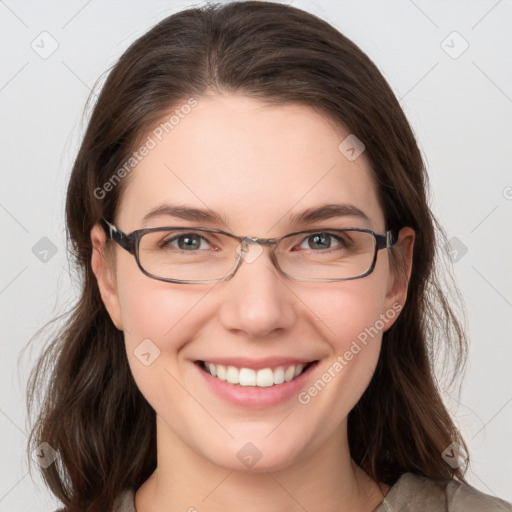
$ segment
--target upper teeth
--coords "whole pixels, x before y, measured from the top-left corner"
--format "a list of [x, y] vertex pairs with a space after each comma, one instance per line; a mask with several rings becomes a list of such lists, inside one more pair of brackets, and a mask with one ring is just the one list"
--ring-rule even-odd
[[267, 387], [282, 383], [285, 381], [290, 381], [301, 373], [304, 368], [305, 364], [298, 364], [286, 366], [281, 366], [274, 369], [270, 368], [266, 368], [258, 370], [247, 368], [237, 368], [233, 366], [228, 366], [206, 362], [205, 365], [211, 375], [221, 380], [226, 381], [232, 384], [239, 384], [242, 386], [250, 386]]

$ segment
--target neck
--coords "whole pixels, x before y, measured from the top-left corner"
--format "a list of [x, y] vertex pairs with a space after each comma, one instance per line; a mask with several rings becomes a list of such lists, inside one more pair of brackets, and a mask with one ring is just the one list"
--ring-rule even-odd
[[376, 484], [350, 457], [346, 432], [346, 421], [338, 432], [318, 449], [296, 458], [290, 465], [276, 470], [244, 471], [222, 467], [214, 464], [206, 458], [193, 451], [178, 438], [157, 415], [157, 449], [158, 457], [157, 468], [148, 480], [137, 490], [135, 500], [137, 512], [150, 512], [199, 511], [220, 512], [233, 509], [233, 504], [238, 504], [237, 508], [249, 512], [265, 510], [269, 512], [302, 512], [306, 510], [321, 510], [343, 512], [372, 512], [381, 502], [389, 487]]

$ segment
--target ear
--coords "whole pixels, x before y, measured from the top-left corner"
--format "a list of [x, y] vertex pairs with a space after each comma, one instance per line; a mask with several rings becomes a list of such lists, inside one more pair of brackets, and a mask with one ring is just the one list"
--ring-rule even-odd
[[[390, 274], [390, 280], [385, 301], [386, 311], [392, 310], [398, 313], [404, 307], [406, 300], [409, 280], [411, 275], [413, 259], [413, 251], [415, 239], [415, 231], [409, 227], [405, 227], [400, 230], [399, 237], [393, 249], [395, 262], [398, 268], [392, 267]], [[389, 322], [385, 330], [389, 329], [399, 315], [393, 315], [395, 320]]]
[[107, 240], [105, 231], [100, 224], [96, 224], [92, 229], [90, 233], [92, 245], [91, 267], [97, 281], [102, 300], [113, 322], [117, 329], [122, 330], [121, 313], [120, 305], [116, 287], [114, 260], [107, 254], [106, 245]]

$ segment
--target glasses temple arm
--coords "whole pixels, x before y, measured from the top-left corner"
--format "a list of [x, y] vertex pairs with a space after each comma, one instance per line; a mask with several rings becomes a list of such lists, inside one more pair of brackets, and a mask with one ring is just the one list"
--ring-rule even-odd
[[106, 220], [107, 219], [102, 219], [106, 226], [105, 228], [107, 236], [112, 240], [119, 244], [123, 248], [133, 254], [134, 249], [133, 244], [133, 240], [128, 236], [111, 223]]

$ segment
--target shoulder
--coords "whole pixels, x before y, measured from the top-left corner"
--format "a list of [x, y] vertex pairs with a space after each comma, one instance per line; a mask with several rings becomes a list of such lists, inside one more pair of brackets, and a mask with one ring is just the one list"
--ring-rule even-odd
[[433, 479], [411, 473], [404, 473], [390, 489], [383, 502], [374, 512], [386, 512], [390, 511], [397, 512], [416, 512], [420, 510], [426, 512], [512, 512], [512, 504], [479, 491], [470, 485], [451, 480], [441, 480]]
[[455, 512], [471, 512], [475, 511], [488, 512], [499, 512], [503, 511], [512, 512], [512, 504], [493, 496], [484, 493], [467, 484], [463, 484], [452, 480], [446, 484], [446, 494], [448, 505], [450, 505], [447, 510]]

